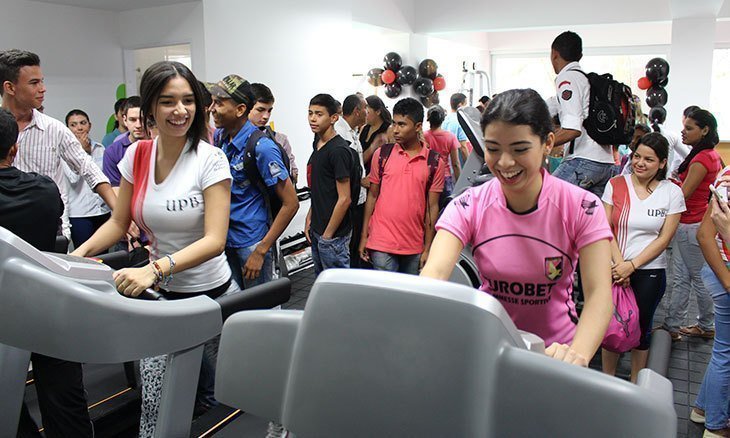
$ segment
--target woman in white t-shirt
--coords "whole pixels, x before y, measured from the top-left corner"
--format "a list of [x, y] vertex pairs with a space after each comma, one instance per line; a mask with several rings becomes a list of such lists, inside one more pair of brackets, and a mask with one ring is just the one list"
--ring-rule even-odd
[[[208, 136], [201, 87], [188, 68], [178, 62], [158, 62], [145, 71], [140, 85], [145, 128], [154, 121], [160, 133], [154, 141], [139, 141], [129, 147], [118, 166], [122, 176], [117, 205], [110, 220], [72, 254], [81, 256], [94, 255], [115, 244], [125, 233], [132, 218], [150, 239], [150, 263], [142, 268], [121, 269], [113, 275], [119, 292], [129, 296], [137, 296], [148, 287], [158, 287], [166, 298], [175, 299], [204, 294], [214, 298], [238, 289], [235, 282], [231, 282], [231, 272], [223, 252], [225, 245], [229, 218], [231, 176], [228, 162], [222, 151], [203, 141]], [[152, 436], [154, 431], [166, 361], [164, 356], [142, 360], [143, 398], [140, 436]], [[212, 381], [201, 381], [205, 389], [197, 398], [206, 397], [212, 401]], [[211, 362], [214, 349], [206, 346], [203, 367]]]
[[[646, 364], [654, 312], [664, 293], [666, 286], [666, 262], [665, 251], [677, 229], [681, 213], [686, 209], [681, 188], [666, 179], [668, 160], [668, 143], [665, 137], [659, 133], [651, 133], [643, 136], [631, 156], [632, 174], [613, 177], [606, 186], [602, 199], [615, 239], [611, 242], [613, 267], [612, 274], [614, 283], [630, 284], [634, 291], [639, 309], [639, 320], [642, 334], [640, 344], [631, 354], [631, 380], [635, 382], [638, 373]], [[603, 371], [614, 376], [619, 354], [602, 349]]]

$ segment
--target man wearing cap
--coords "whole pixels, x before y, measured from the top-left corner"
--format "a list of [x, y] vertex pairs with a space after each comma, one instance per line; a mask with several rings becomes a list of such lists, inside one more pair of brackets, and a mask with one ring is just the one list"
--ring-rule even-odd
[[[215, 137], [220, 138], [219, 145], [228, 158], [233, 179], [231, 198], [231, 213], [226, 248], [226, 254], [233, 273], [233, 277], [242, 289], [270, 281], [273, 274], [272, 247], [294, 216], [298, 208], [298, 199], [279, 148], [270, 138], [263, 136], [257, 142], [255, 148], [256, 168], [269, 193], [265, 194], [254, 184], [244, 168], [244, 158], [248, 140], [257, 129], [248, 119], [248, 114], [254, 103], [254, 98], [249, 82], [237, 75], [228, 75], [216, 84], [205, 84], [212, 96], [211, 114], [218, 130]], [[279, 196], [282, 206], [277, 215], [270, 222], [264, 196]]]

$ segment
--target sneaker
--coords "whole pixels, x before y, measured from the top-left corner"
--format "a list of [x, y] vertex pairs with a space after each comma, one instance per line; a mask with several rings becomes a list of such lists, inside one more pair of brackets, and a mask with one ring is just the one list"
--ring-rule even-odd
[[279, 423], [269, 422], [268, 427], [266, 438], [293, 438], [294, 436]]
[[690, 413], [689, 420], [697, 424], [705, 424], [705, 418], [704, 411], [702, 411], [697, 408], [692, 408]]
[[706, 429], [703, 435], [703, 438], [717, 438], [730, 437], [730, 428], [723, 428], [725, 429], [715, 430], [710, 430]]
[[687, 336], [695, 337], [699, 337], [707, 339], [714, 339], [715, 334], [715, 330], [706, 330], [702, 329], [699, 325], [694, 325], [686, 327], [681, 327], [679, 330], [680, 333]]

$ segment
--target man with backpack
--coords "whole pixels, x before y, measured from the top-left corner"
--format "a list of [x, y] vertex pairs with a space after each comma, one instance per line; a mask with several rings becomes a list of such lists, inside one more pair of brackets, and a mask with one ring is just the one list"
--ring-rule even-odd
[[293, 218], [299, 206], [297, 195], [289, 175], [288, 157], [276, 143], [248, 120], [248, 115], [255, 102], [249, 82], [237, 75], [228, 75], [216, 84], [205, 84], [212, 96], [211, 114], [218, 129], [215, 136], [220, 139], [219, 145], [228, 158], [233, 179], [231, 190], [231, 212], [226, 247], [226, 255], [234, 278], [242, 290], [271, 280], [273, 273], [272, 247]]
[[558, 112], [560, 124], [555, 137], [555, 146], [565, 145], [564, 159], [552, 175], [590, 191], [601, 197], [607, 182], [613, 176], [615, 163], [613, 155], [613, 145], [617, 143], [600, 144], [590, 136], [584, 124], [589, 117], [589, 108], [591, 101], [591, 87], [587, 75], [583, 73], [579, 62], [582, 57], [582, 41], [579, 35], [568, 30], [556, 37], [551, 46], [551, 62], [557, 77], [555, 81], [557, 90]]
[[439, 199], [444, 186], [445, 163], [439, 159], [439, 154], [426, 147], [419, 139], [424, 116], [423, 106], [414, 98], [406, 98], [397, 102], [393, 109], [393, 121], [395, 144], [386, 144], [376, 151], [371, 162], [370, 185], [359, 248], [361, 258], [372, 262], [375, 269], [414, 274], [425, 264], [435, 232], [434, 226], [439, 212]]

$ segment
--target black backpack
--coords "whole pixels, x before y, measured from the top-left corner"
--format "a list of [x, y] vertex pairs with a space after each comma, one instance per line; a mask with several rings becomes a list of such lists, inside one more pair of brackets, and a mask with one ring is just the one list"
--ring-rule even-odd
[[263, 130], [257, 128], [250, 136], [246, 143], [243, 162], [244, 169], [251, 183], [257, 187], [263, 195], [269, 216], [269, 226], [271, 224], [282, 207], [282, 203], [278, 196], [269, 189], [265, 184], [261, 176], [256, 163], [256, 146], [259, 140], [264, 137], [268, 137], [278, 148], [282, 157], [283, 162], [287, 171], [291, 179], [291, 164], [288, 155], [281, 145], [275, 141], [273, 132], [267, 128]]
[[633, 95], [630, 87], [613, 79], [611, 74], [586, 73], [577, 69], [573, 69], [586, 76], [590, 85], [590, 94], [589, 113], [583, 124], [589, 136], [600, 145], [617, 145], [630, 143], [634, 132], [635, 120], [635, 111], [632, 103]]

